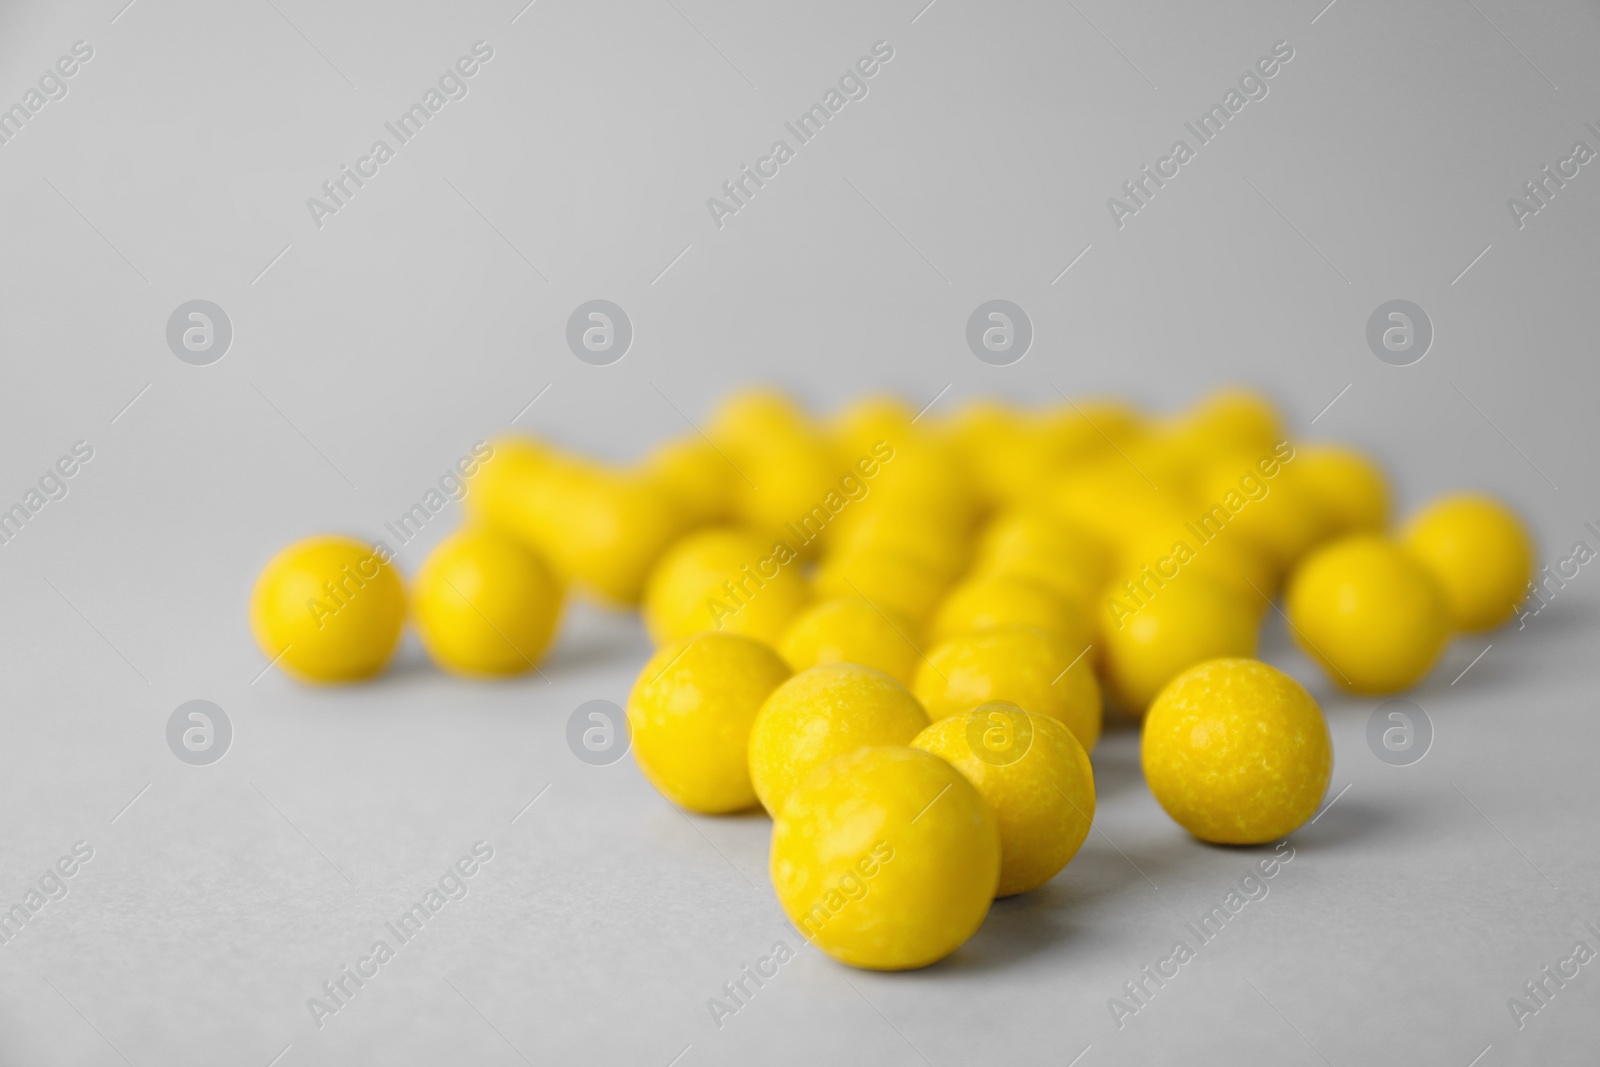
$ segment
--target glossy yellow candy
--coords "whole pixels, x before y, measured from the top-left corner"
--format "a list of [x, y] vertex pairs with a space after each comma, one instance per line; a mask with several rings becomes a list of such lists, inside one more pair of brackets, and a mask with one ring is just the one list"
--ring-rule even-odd
[[952, 589], [941, 603], [929, 628], [928, 637], [935, 644], [961, 633], [1015, 626], [1030, 626], [1057, 635], [1067, 647], [1085, 648], [1095, 639], [1093, 618], [1079, 603], [1068, 600], [1046, 585], [1030, 578], [1003, 574], [998, 576], [971, 579]]
[[1491, 629], [1512, 617], [1532, 577], [1534, 552], [1530, 535], [1517, 515], [1503, 503], [1482, 493], [1462, 493], [1436, 499], [1412, 518], [1401, 535], [1402, 544], [1436, 576], [1446, 593], [1456, 627], [1469, 633]]
[[666, 797], [680, 807], [710, 815], [752, 808], [758, 800], [749, 775], [748, 748], [751, 729], [762, 702], [790, 675], [787, 667], [771, 649], [757, 641], [729, 634], [704, 633], [662, 647], [644, 666], [629, 696], [627, 710], [632, 752], [646, 778]]
[[419, 635], [431, 658], [443, 669], [464, 676], [514, 675], [530, 670], [541, 659], [552, 638], [562, 607], [562, 587], [548, 566], [528, 547], [492, 530], [478, 529], [455, 533], [443, 541], [427, 556], [412, 587], [413, 616]]
[[946, 583], [939, 573], [910, 556], [886, 549], [866, 549], [854, 553], [831, 555], [823, 561], [814, 578], [814, 586], [819, 595], [830, 597], [859, 596], [920, 626], [926, 623], [943, 592]]
[[1293, 464], [1304, 485], [1325, 517], [1327, 533], [1335, 536], [1361, 532], [1382, 532], [1389, 523], [1391, 496], [1386, 476], [1380, 466], [1370, 457], [1356, 449], [1334, 445], [1300, 446]]
[[652, 637], [658, 644], [674, 641], [702, 631], [715, 630], [748, 636], [774, 644], [810, 598], [807, 585], [800, 573], [795, 552], [784, 543], [749, 530], [732, 528], [712, 528], [692, 533], [669, 548], [655, 566], [647, 582], [641, 614]]
[[768, 812], [776, 814], [790, 791], [821, 763], [868, 745], [905, 745], [930, 723], [926, 712], [907, 688], [883, 672], [859, 665], [839, 663], [808, 668], [781, 685], [763, 703], [751, 732], [749, 752], [750, 775], [757, 795]]
[[1407, 689], [1428, 673], [1444, 649], [1450, 634], [1450, 611], [1445, 592], [1433, 575], [1398, 544], [1376, 535], [1357, 535], [1331, 543], [1311, 554], [1291, 578], [1286, 597], [1286, 611], [1294, 638], [1306, 653], [1320, 663], [1334, 682], [1353, 692], [1376, 695]]
[[795, 671], [830, 663], [854, 663], [880, 670], [908, 686], [914, 675], [918, 654], [914, 636], [916, 628], [911, 621], [897, 616], [892, 609], [875, 606], [858, 595], [821, 601], [804, 610], [789, 626], [778, 645], [778, 651]]
[[1328, 786], [1332, 765], [1332, 744], [1324, 716], [1314, 699], [1291, 677], [1257, 660], [1224, 658], [1208, 661], [1183, 672], [1155, 699], [1144, 721], [1141, 742], [1141, 760], [1146, 781], [1160, 804], [1174, 820], [1199, 839], [1220, 844], [1261, 844], [1289, 835], [1314, 814]]
[[1001, 861], [1001, 844], [994, 815], [972, 784], [946, 761], [921, 750], [907, 747], [868, 747], [826, 763], [795, 789], [774, 822], [769, 870], [781, 907], [800, 933], [834, 959], [854, 967], [881, 970], [904, 970], [928, 965], [956, 951], [982, 924], [995, 892]]
[[1101, 620], [1101, 663], [1112, 702], [1125, 713], [1140, 716], [1163, 687], [1181, 671], [1201, 661], [1222, 656], [1253, 656], [1257, 645], [1259, 610], [1239, 593], [1203, 574], [1179, 570], [1169, 581], [1144, 575], [1113, 588], [1103, 608]]
[[935, 647], [919, 667], [913, 689], [934, 720], [963, 713], [987, 702], [1001, 700], [1018, 704], [1033, 713], [1059, 719], [1072, 731], [1086, 750], [1092, 751], [1101, 732], [1102, 706], [1100, 689], [1085, 649], [1072, 649], [1057, 636], [1030, 627], [1015, 626], [958, 635]]
[[346, 682], [368, 678], [382, 671], [399, 643], [406, 609], [403, 584], [384, 551], [348, 537], [322, 536], [302, 540], [283, 549], [265, 566], [254, 587], [249, 608], [252, 631], [263, 653], [297, 679], [310, 682]]
[[1074, 857], [1090, 830], [1095, 807], [1095, 788], [1089, 756], [1070, 730], [1055, 718], [1031, 714], [1012, 703], [998, 701], [981, 705], [969, 712], [937, 720], [914, 740], [912, 745], [946, 759], [971, 781], [997, 816], [1003, 862], [996, 897], [1026, 892], [1047, 883]]

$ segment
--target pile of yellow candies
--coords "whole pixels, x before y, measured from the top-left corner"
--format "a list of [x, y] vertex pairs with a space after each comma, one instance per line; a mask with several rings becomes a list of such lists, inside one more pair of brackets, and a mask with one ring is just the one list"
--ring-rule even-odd
[[436, 664], [462, 676], [503, 676], [533, 669], [553, 639], [567, 589], [640, 613], [658, 648], [636, 681], [626, 707], [634, 754], [645, 777], [675, 805], [708, 815], [763, 808], [774, 818], [770, 872], [782, 908], [801, 933], [835, 959], [866, 969], [913, 969], [947, 956], [977, 930], [994, 899], [1037, 889], [1065, 868], [1090, 832], [1096, 800], [1091, 761], [1105, 707], [1141, 722], [1143, 772], [1160, 805], [1197, 839], [1244, 846], [1277, 840], [1303, 824], [1319, 807], [1331, 776], [1332, 746], [1321, 707], [1295, 679], [1255, 659], [1260, 624], [1280, 598], [1293, 637], [1336, 685], [1356, 694], [1392, 694], [1425, 677], [1453, 634], [1484, 631], [1507, 621], [1531, 581], [1533, 550], [1526, 528], [1508, 507], [1477, 492], [1440, 497], [1394, 531], [1387, 477], [1373, 458], [1341, 445], [1291, 443], [1277, 410], [1258, 394], [1229, 389], [1176, 414], [1153, 416], [1121, 402], [1087, 399], [1038, 410], [977, 402], [944, 417], [877, 396], [821, 421], [776, 391], [749, 391], [728, 399], [706, 426], [625, 467], [600, 464], [524, 436], [497, 439], [469, 474], [463, 527], [432, 551], [407, 589], [382, 547], [330, 536], [292, 544], [267, 565], [251, 598], [251, 624], [264, 653], [300, 680], [341, 683], [377, 675], [392, 656], [407, 616]]

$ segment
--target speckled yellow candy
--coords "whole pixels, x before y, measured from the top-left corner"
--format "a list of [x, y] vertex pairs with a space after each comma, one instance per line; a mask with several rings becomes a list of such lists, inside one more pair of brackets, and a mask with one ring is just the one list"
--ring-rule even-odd
[[926, 711], [906, 687], [883, 672], [859, 665], [842, 663], [814, 667], [797, 674], [774, 690], [763, 704], [752, 727], [749, 748], [750, 778], [765, 810], [776, 815], [789, 792], [820, 764], [868, 745], [906, 745], [930, 723]]
[[1481, 493], [1462, 493], [1442, 497], [1430, 503], [1409, 521], [1400, 538], [1405, 547], [1432, 572], [1444, 588], [1456, 626], [1467, 632], [1489, 630], [1509, 619], [1524, 596], [1533, 572], [1533, 548], [1530, 535], [1517, 515], [1501, 502]]
[[1291, 578], [1285, 600], [1292, 635], [1306, 653], [1320, 663], [1332, 681], [1353, 692], [1375, 695], [1400, 691], [1418, 682], [1433, 666], [1448, 643], [1451, 611], [1444, 592], [1432, 573], [1396, 543], [1375, 535], [1356, 535], [1332, 543], [1312, 553]]
[[992, 700], [1012, 701], [1033, 713], [1058, 719], [1070, 729], [1087, 750], [1092, 751], [1101, 733], [1102, 705], [1100, 689], [1087, 655], [1065, 644], [1059, 637], [1031, 627], [1015, 626], [956, 635], [933, 649], [919, 668], [913, 689], [933, 720], [963, 713]]
[[399, 644], [406, 610], [405, 594], [400, 577], [372, 546], [343, 536], [321, 536], [304, 539], [281, 550], [264, 568], [253, 589], [249, 608], [252, 631], [264, 655], [300, 681], [333, 683], [361, 680], [380, 673]]
[[756, 805], [757, 797], [749, 776], [748, 751], [751, 729], [762, 702], [790, 675], [787, 666], [770, 648], [756, 641], [730, 634], [706, 633], [664, 646], [644, 666], [629, 697], [627, 708], [632, 753], [646, 778], [674, 804], [693, 811], [714, 814], [743, 810]]
[[1220, 844], [1261, 844], [1290, 834], [1314, 814], [1327, 788], [1332, 768], [1332, 743], [1321, 708], [1298, 682], [1270, 666], [1251, 659], [1217, 659], [1195, 666], [1174, 679], [1150, 707], [1142, 728], [1141, 758], [1146, 781], [1160, 804], [1174, 820], [1199, 839]]
[[458, 532], [439, 544], [427, 557], [413, 584], [413, 613], [418, 633], [431, 658], [443, 669], [465, 676], [504, 676], [529, 671], [541, 659], [555, 631], [562, 604], [562, 589], [548, 565], [527, 546], [488, 528]]
[[801, 613], [787, 629], [776, 648], [794, 670], [804, 670], [817, 665], [835, 663], [854, 663], [880, 670], [908, 686], [914, 675], [918, 654], [913, 635], [918, 631], [911, 621], [897, 616], [893, 609], [877, 606], [857, 595], [818, 602]]
[[1033, 715], [1009, 702], [991, 702], [963, 714], [940, 719], [915, 738], [912, 744], [947, 760], [972, 782], [995, 813], [1001, 838], [1002, 866], [996, 896], [1002, 897], [1029, 891], [1049, 882], [1073, 858], [1089, 833], [1095, 808], [1095, 791], [1092, 768], [1087, 752], [1065, 725], [1047, 716]]
[[980, 927], [994, 896], [1001, 864], [1001, 845], [994, 814], [972, 784], [948, 762], [917, 748], [867, 747], [823, 765], [792, 793], [773, 823], [770, 875], [782, 909], [800, 933], [831, 957], [853, 967], [881, 970], [904, 970], [928, 965], [952, 953]]

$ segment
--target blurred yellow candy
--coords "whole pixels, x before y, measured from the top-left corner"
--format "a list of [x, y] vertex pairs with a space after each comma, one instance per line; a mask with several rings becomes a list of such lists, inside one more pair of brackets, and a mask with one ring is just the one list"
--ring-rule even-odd
[[1327, 723], [1315, 700], [1291, 677], [1257, 660], [1224, 658], [1201, 663], [1177, 676], [1152, 704], [1142, 728], [1141, 761], [1146, 780], [1159, 803], [1173, 819], [1196, 837], [1212, 843], [1242, 845], [1267, 843], [1293, 832], [1315, 813], [1330, 781], [1333, 753]]
[[995, 817], [974, 786], [944, 759], [910, 747], [868, 747], [825, 764], [796, 789], [774, 821], [769, 870], [781, 907], [800, 933], [831, 957], [850, 966], [879, 970], [903, 970], [929, 965], [953, 952], [979, 928], [994, 896], [1001, 864], [1001, 845]]
[[837, 663], [854, 663], [880, 670], [906, 685], [912, 682], [918, 655], [913, 636], [918, 630], [910, 620], [895, 617], [893, 609], [875, 606], [858, 595], [820, 601], [805, 610], [790, 624], [776, 648], [792, 669], [798, 671], [822, 664]]
[[268, 562], [254, 586], [250, 603], [250, 624], [261, 651], [297, 680], [313, 682], [349, 682], [371, 677], [383, 670], [399, 643], [406, 610], [403, 583], [383, 550], [343, 536], [321, 536], [304, 539], [283, 549]]
[[884, 550], [911, 557], [946, 580], [953, 579], [968, 563], [969, 547], [964, 530], [952, 519], [940, 520], [911, 507], [870, 497], [859, 506], [851, 506], [836, 518], [833, 529], [835, 534], [830, 551], [837, 555], [850, 555], [873, 550]]
[[946, 583], [941, 574], [908, 555], [887, 549], [870, 548], [843, 555], [833, 554], [825, 559], [814, 576], [814, 586], [819, 595], [830, 597], [859, 596], [916, 624], [919, 628], [926, 624], [943, 593]]
[[644, 470], [668, 491], [685, 508], [694, 522], [702, 524], [724, 520], [731, 514], [735, 491], [733, 483], [740, 477], [729, 460], [704, 438], [694, 435], [663, 443], [652, 451], [644, 462]]
[[704, 633], [662, 647], [644, 666], [630, 694], [627, 707], [632, 752], [646, 778], [674, 805], [710, 815], [752, 808], [758, 800], [749, 776], [748, 748], [751, 728], [762, 703], [789, 675], [789, 669], [772, 650], [760, 642], [730, 634]]
[[1101, 664], [1112, 703], [1127, 714], [1142, 715], [1161, 689], [1183, 670], [1205, 660], [1225, 656], [1253, 656], [1256, 649], [1259, 612], [1242, 594], [1201, 573], [1180, 572], [1174, 579], [1164, 581], [1147, 575], [1112, 588], [1101, 610]]
[[753, 388], [740, 391], [726, 398], [715, 411], [707, 427], [707, 436], [721, 447], [737, 452], [759, 444], [775, 436], [802, 432], [810, 423], [803, 409], [791, 398], [776, 389]]
[[1100, 735], [1102, 720], [1101, 692], [1085, 649], [1071, 649], [1060, 637], [1029, 627], [1015, 626], [958, 635], [935, 647], [919, 667], [913, 689], [934, 721], [967, 712], [981, 704], [998, 700], [1014, 703], [1033, 713], [1059, 719], [1072, 731], [1086, 750], [1092, 751]]
[[1382, 532], [1388, 525], [1390, 513], [1390, 491], [1384, 471], [1372, 458], [1356, 449], [1337, 445], [1300, 446], [1293, 462], [1305, 488], [1325, 517], [1327, 535], [1335, 536], [1363, 532]]
[[811, 771], [831, 759], [870, 745], [906, 745], [929, 724], [929, 717], [909, 689], [885, 673], [860, 665], [840, 663], [808, 668], [779, 686], [762, 705], [751, 731], [749, 751], [750, 776], [758, 798], [769, 813], [779, 813], [786, 797]]
[[839, 462], [852, 465], [858, 457], [869, 453], [878, 441], [889, 441], [898, 447], [922, 435], [913, 422], [917, 414], [902, 399], [890, 396], [868, 396], [851, 403], [832, 420], [829, 431]]
[[1014, 704], [997, 700], [935, 722], [914, 740], [912, 745], [946, 759], [971, 782], [996, 814], [1001, 844], [1002, 863], [997, 898], [1033, 890], [1049, 881], [1075, 856], [1090, 830], [1095, 807], [1095, 786], [1089, 756], [1072, 732], [1061, 722], [1046, 715], [1033, 715]]
[[795, 554], [787, 545], [751, 531], [733, 528], [712, 528], [692, 533], [666, 550], [649, 576], [642, 608], [644, 622], [658, 645], [681, 639], [702, 631], [713, 630], [744, 635], [773, 645], [810, 598], [806, 583], [799, 572]]
[[1226, 388], [1211, 393], [1192, 409], [1177, 419], [1174, 429], [1191, 448], [1221, 452], [1229, 451], [1267, 452], [1286, 435], [1281, 417], [1272, 401], [1260, 393], [1240, 388]]
[[1258, 451], [1236, 451], [1221, 455], [1196, 477], [1194, 524], [1207, 531], [1225, 530], [1256, 545], [1280, 571], [1286, 571], [1326, 533], [1327, 520], [1298, 465], [1298, 454], [1292, 446], [1284, 443]]
[[1430, 572], [1397, 543], [1376, 535], [1353, 535], [1316, 550], [1291, 577], [1284, 603], [1293, 635], [1305, 653], [1320, 663], [1333, 681], [1351, 691], [1373, 696], [1409, 688], [1427, 674], [1444, 650], [1450, 634], [1450, 610], [1444, 589]]
[[1503, 503], [1482, 493], [1461, 493], [1442, 497], [1430, 503], [1412, 518], [1401, 535], [1402, 544], [1434, 574], [1444, 589], [1456, 628], [1470, 633], [1491, 629], [1509, 619], [1524, 596], [1533, 574], [1534, 551], [1530, 535], [1518, 516]]
[[1029, 626], [1054, 634], [1068, 647], [1082, 648], [1090, 644], [1095, 636], [1093, 619], [1079, 602], [1066, 599], [1053, 589], [1033, 579], [1014, 575], [973, 578], [953, 588], [941, 603], [928, 630], [929, 641], [938, 643], [961, 633], [1017, 626]]
[[492, 530], [479, 529], [455, 533], [439, 544], [426, 558], [413, 583], [413, 613], [418, 633], [431, 658], [446, 671], [466, 676], [514, 675], [532, 669], [548, 647], [561, 611], [562, 589], [548, 566], [524, 545]]

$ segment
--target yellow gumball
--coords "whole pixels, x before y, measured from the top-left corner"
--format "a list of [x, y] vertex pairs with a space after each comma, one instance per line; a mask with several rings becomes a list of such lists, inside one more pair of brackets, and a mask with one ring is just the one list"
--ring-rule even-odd
[[403, 585], [385, 550], [342, 536], [320, 536], [299, 541], [283, 549], [265, 566], [254, 587], [250, 604], [251, 629], [263, 653], [296, 679], [309, 682], [347, 682], [368, 678], [382, 671], [399, 643], [406, 610]]
[[749, 757], [750, 775], [757, 795], [768, 812], [776, 814], [791, 790], [816, 768], [831, 759], [870, 745], [905, 745], [930, 723], [927, 714], [908, 688], [885, 673], [861, 665], [840, 663], [812, 667], [795, 675], [772, 692], [759, 711], [750, 735]]
[[1101, 539], [1084, 527], [1035, 508], [1019, 507], [999, 514], [983, 531], [978, 542], [974, 572], [980, 576], [1013, 576], [1030, 578], [1056, 590], [1063, 597], [1080, 604], [1091, 603], [1110, 572], [1112, 553]]
[[1017, 626], [1029, 626], [1057, 635], [1068, 647], [1085, 648], [1095, 637], [1092, 618], [1077, 602], [1069, 601], [1051, 588], [1033, 579], [1003, 574], [998, 576], [971, 579], [952, 589], [942, 602], [929, 628], [929, 638], [936, 644], [961, 633]]
[[1100, 688], [1084, 649], [1072, 649], [1058, 636], [1030, 627], [1016, 626], [956, 635], [933, 649], [918, 670], [913, 690], [934, 720], [964, 713], [981, 704], [999, 700], [1013, 702], [1035, 714], [1049, 716], [1066, 724], [1086, 750], [1092, 750], [1101, 733], [1102, 707]]
[[1114, 589], [1104, 603], [1101, 620], [1101, 663], [1111, 700], [1123, 713], [1142, 716], [1149, 704], [1174, 676], [1196, 663], [1222, 656], [1253, 656], [1257, 646], [1259, 609], [1241, 594], [1202, 573], [1179, 572], [1168, 581], [1146, 575]]
[[855, 663], [882, 671], [908, 686], [913, 678], [919, 653], [913, 642], [917, 627], [907, 619], [897, 618], [892, 609], [875, 606], [858, 595], [821, 601], [804, 610], [790, 625], [776, 648], [794, 671], [831, 663]]
[[1406, 689], [1425, 676], [1443, 652], [1450, 634], [1450, 609], [1446, 594], [1433, 574], [1397, 543], [1376, 535], [1357, 535], [1331, 543], [1313, 553], [1291, 577], [1286, 596], [1286, 611], [1296, 641], [1308, 655], [1320, 663], [1334, 682], [1356, 693], [1378, 695]]
[[746, 529], [712, 528], [692, 533], [671, 546], [657, 563], [647, 582], [642, 610], [647, 629], [658, 644], [675, 641], [701, 631], [714, 630], [743, 635], [773, 644], [810, 599], [806, 583], [798, 569], [796, 554], [785, 544]]
[[950, 519], [941, 520], [919, 508], [870, 497], [838, 514], [830, 530], [833, 534], [831, 552], [840, 556], [886, 551], [912, 558], [943, 580], [951, 580], [967, 566], [969, 552], [968, 539], [962, 525]]
[[731, 514], [734, 492], [733, 483], [740, 477], [728, 459], [699, 434], [666, 442], [654, 449], [644, 461], [643, 469], [672, 495], [696, 524], [723, 520]]
[[1267, 843], [1293, 832], [1314, 814], [1327, 788], [1332, 770], [1332, 744], [1326, 721], [1317, 703], [1298, 682], [1284, 673], [1254, 659], [1226, 658], [1201, 663], [1177, 676], [1152, 704], [1143, 724], [1140, 756], [1146, 781], [1160, 804], [1174, 820], [1196, 837], [1212, 843], [1243, 845]]
[[439, 544], [425, 560], [413, 584], [413, 616], [420, 637], [431, 658], [446, 671], [465, 676], [510, 676], [532, 669], [548, 647], [561, 611], [562, 589], [549, 567], [528, 547], [492, 530], [479, 529], [456, 533]]
[[1462, 493], [1443, 497], [1429, 504], [1410, 520], [1400, 538], [1405, 547], [1433, 573], [1444, 589], [1456, 627], [1469, 633], [1491, 629], [1508, 620], [1525, 595], [1533, 574], [1534, 551], [1530, 535], [1518, 516], [1502, 502], [1481, 493]]
[[1047, 883], [1075, 856], [1090, 830], [1095, 808], [1095, 785], [1088, 753], [1064, 724], [1048, 716], [1033, 715], [1012, 703], [998, 701], [984, 704], [966, 713], [938, 720], [914, 740], [912, 745], [946, 759], [971, 782], [996, 814], [1001, 843], [1002, 861], [997, 898], [1029, 891]]
[[769, 870], [781, 907], [800, 933], [833, 959], [854, 967], [878, 970], [903, 970], [926, 966], [954, 952], [980, 927], [994, 896], [1001, 864], [1001, 844], [995, 817], [974, 786], [948, 762], [920, 749], [905, 747], [867, 747], [824, 764], [793, 791], [774, 823]]
[[1381, 467], [1369, 456], [1353, 448], [1331, 445], [1301, 446], [1293, 463], [1304, 486], [1324, 515], [1328, 534], [1335, 536], [1363, 532], [1382, 532], [1389, 523], [1391, 494], [1386, 477]]
[[859, 596], [920, 626], [926, 624], [947, 583], [939, 573], [910, 556], [887, 549], [867, 549], [847, 554], [833, 554], [824, 560], [814, 578], [814, 586], [820, 595], [830, 597]]
[[1197, 476], [1194, 509], [1196, 526], [1208, 533], [1218, 529], [1226, 537], [1240, 536], [1257, 546], [1282, 572], [1288, 569], [1326, 533], [1328, 520], [1298, 465], [1298, 452], [1285, 442], [1272, 449], [1228, 452], [1218, 456]]
[[679, 807], [709, 815], [745, 810], [758, 802], [749, 774], [748, 748], [751, 728], [763, 701], [790, 675], [787, 666], [766, 644], [730, 634], [704, 633], [662, 647], [644, 666], [629, 696], [627, 710], [632, 752], [643, 774], [662, 794]]

